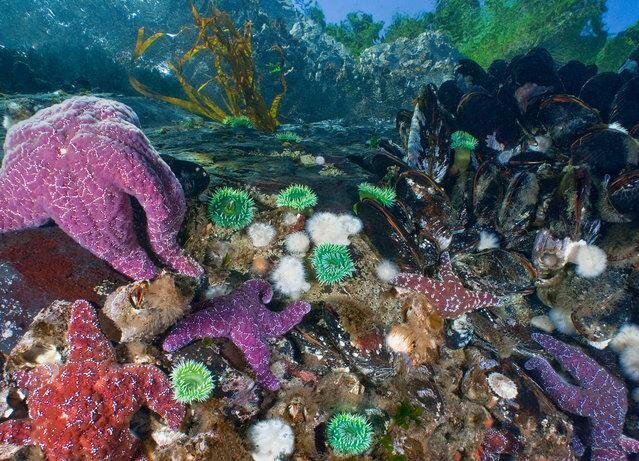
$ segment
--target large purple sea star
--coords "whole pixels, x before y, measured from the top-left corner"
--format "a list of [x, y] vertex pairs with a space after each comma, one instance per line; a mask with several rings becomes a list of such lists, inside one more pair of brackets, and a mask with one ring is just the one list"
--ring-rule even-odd
[[51, 219], [81, 245], [108, 262], [117, 270], [134, 279], [149, 279], [158, 274], [158, 269], [138, 242], [135, 235], [130, 196], [135, 197], [146, 213], [150, 246], [160, 261], [187, 275], [197, 276], [204, 272], [198, 264], [184, 255], [175, 240], [186, 210], [185, 198], [179, 182], [151, 145], [140, 128], [136, 114], [127, 106], [115, 101], [91, 97], [74, 97], [40, 111], [30, 118], [11, 127], [7, 133], [4, 148], [5, 157], [0, 172], [0, 233], [39, 226]]
[[446, 318], [452, 318], [479, 308], [498, 304], [500, 299], [491, 293], [482, 291], [474, 291], [466, 289], [459, 278], [453, 273], [449, 252], [442, 252], [440, 259], [439, 280], [433, 279], [417, 274], [402, 273], [395, 278], [393, 283], [397, 286], [416, 291], [426, 296], [437, 314]]
[[564, 410], [590, 419], [590, 441], [592, 461], [605, 461], [626, 460], [626, 453], [635, 453], [639, 451], [639, 442], [622, 434], [623, 426], [627, 409], [627, 392], [622, 380], [613, 375], [591, 358], [575, 347], [566, 344], [546, 334], [533, 333], [533, 339], [555, 358], [572, 377], [577, 381], [578, 385], [570, 384], [554, 370], [547, 360], [539, 356], [529, 359], [525, 364], [526, 369], [537, 371], [542, 385], [548, 394]]
[[248, 363], [254, 371], [258, 381], [271, 391], [279, 389], [279, 381], [270, 370], [270, 354], [267, 338], [283, 335], [299, 323], [310, 310], [310, 304], [300, 301], [294, 302], [281, 312], [274, 312], [265, 307], [272, 299], [273, 294], [270, 284], [264, 280], [254, 279], [246, 282], [238, 289], [230, 294], [205, 301], [198, 306], [200, 310], [179, 322], [166, 338], [163, 344], [164, 351], [173, 352], [194, 340], [206, 337], [227, 337], [243, 352]]
[[87, 301], [74, 302], [67, 334], [69, 349], [66, 365], [61, 366], [50, 365], [38, 367], [30, 371], [19, 371], [14, 374], [19, 387], [27, 391], [29, 419], [13, 420], [0, 424], [0, 444], [7, 443], [19, 445], [38, 444], [44, 449], [49, 460], [129, 460], [139, 455], [139, 443], [129, 428], [131, 418], [144, 404], [163, 417], [173, 429], [177, 428], [184, 417], [185, 408], [174, 400], [170, 383], [166, 375], [156, 367], [149, 365], [117, 365], [112, 347], [97, 325], [96, 314]]

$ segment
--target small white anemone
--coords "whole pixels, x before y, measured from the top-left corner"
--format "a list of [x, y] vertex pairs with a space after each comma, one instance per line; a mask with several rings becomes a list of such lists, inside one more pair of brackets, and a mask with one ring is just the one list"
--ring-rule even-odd
[[317, 244], [328, 243], [347, 245], [350, 243], [348, 237], [361, 231], [362, 227], [361, 221], [357, 218], [351, 215], [346, 214], [338, 215], [328, 212], [317, 212], [306, 222], [306, 228], [313, 242]]
[[397, 276], [400, 272], [398, 266], [394, 263], [388, 260], [383, 259], [376, 267], [375, 271], [378, 278], [382, 281], [387, 283], [391, 283]]
[[250, 441], [254, 448], [252, 455], [254, 461], [278, 461], [293, 453], [294, 445], [294, 434], [292, 428], [278, 417], [257, 422], [249, 429], [248, 434]]
[[308, 251], [310, 244], [310, 240], [308, 236], [305, 232], [295, 232], [286, 236], [284, 244], [286, 249], [289, 253], [296, 255], [304, 255]]
[[607, 266], [607, 257], [605, 252], [600, 248], [594, 245], [587, 244], [583, 241], [579, 241], [574, 243], [567, 260], [575, 264], [575, 270], [578, 275], [585, 278], [593, 278], [602, 274], [605, 270]]
[[633, 324], [624, 324], [619, 330], [610, 343], [611, 349], [617, 352], [621, 352], [628, 348], [635, 348], [639, 349], [639, 325]]
[[276, 235], [276, 231], [274, 227], [269, 224], [256, 222], [251, 225], [248, 229], [247, 232], [252, 242], [255, 247], [263, 247], [268, 246]]
[[271, 276], [273, 284], [275, 290], [294, 299], [298, 298], [302, 293], [310, 290], [310, 285], [306, 279], [306, 274], [304, 266], [301, 260], [293, 256], [284, 256], [278, 263]]
[[571, 311], [557, 307], [550, 310], [548, 314], [549, 317], [556, 329], [562, 333], [568, 335], [573, 335], [577, 332], [571, 318]]
[[500, 244], [499, 243], [499, 239], [497, 235], [491, 232], [485, 230], [481, 230], [479, 235], [480, 239], [477, 245], [477, 251], [481, 251], [486, 249], [490, 249], [499, 248]]

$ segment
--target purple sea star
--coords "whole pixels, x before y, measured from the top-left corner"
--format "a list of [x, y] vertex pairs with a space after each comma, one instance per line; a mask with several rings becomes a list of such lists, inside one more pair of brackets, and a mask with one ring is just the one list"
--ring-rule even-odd
[[229, 339], [243, 352], [248, 363], [254, 371], [258, 381], [271, 391], [279, 389], [279, 381], [270, 371], [270, 354], [267, 338], [282, 335], [292, 329], [310, 310], [310, 304], [300, 301], [294, 302], [281, 312], [274, 312], [265, 307], [272, 299], [273, 294], [270, 284], [264, 280], [254, 279], [243, 283], [241, 287], [230, 294], [205, 301], [198, 306], [200, 310], [179, 322], [166, 338], [163, 344], [164, 351], [173, 352], [194, 340], [206, 337], [224, 337]]
[[446, 318], [452, 318], [479, 308], [499, 304], [499, 298], [491, 293], [483, 291], [474, 291], [466, 289], [459, 278], [453, 273], [449, 252], [442, 252], [440, 259], [439, 280], [433, 279], [417, 274], [401, 273], [394, 280], [394, 285], [416, 291], [426, 296], [437, 314]]
[[185, 411], [184, 407], [174, 400], [170, 381], [162, 371], [151, 365], [118, 365], [111, 344], [98, 328], [96, 313], [87, 301], [79, 300], [72, 307], [67, 336], [69, 347], [68, 359], [63, 366], [43, 365], [28, 371], [20, 370], [14, 373], [19, 387], [27, 391], [29, 419], [10, 420], [0, 424], [0, 444], [6, 443], [18, 445], [37, 444], [44, 449], [49, 460], [129, 460], [140, 455], [140, 442], [129, 429], [131, 417], [144, 405], [161, 415], [173, 429], [177, 429], [183, 419]]
[[590, 441], [592, 461], [603, 461], [626, 460], [626, 453], [635, 453], [639, 451], [639, 442], [622, 434], [623, 426], [627, 409], [627, 392], [622, 380], [613, 375], [591, 358], [575, 347], [566, 344], [546, 334], [532, 333], [533, 339], [552, 355], [577, 382], [578, 386], [569, 383], [555, 371], [547, 360], [539, 356], [529, 359], [525, 364], [526, 370], [537, 370], [542, 385], [548, 394], [564, 410], [590, 419]]
[[128, 106], [115, 101], [93, 97], [74, 97], [40, 111], [30, 118], [11, 127], [7, 133], [4, 148], [5, 155], [0, 174], [0, 233], [39, 226], [51, 219], [77, 242], [124, 274], [134, 279], [149, 279], [158, 274], [158, 269], [138, 242], [135, 234], [130, 195], [136, 198], [146, 213], [149, 243], [156, 256], [164, 263], [187, 275], [198, 276], [204, 271], [196, 262], [184, 255], [176, 240], [186, 209], [184, 194], [178, 180], [153, 148], [140, 128], [137, 116]]

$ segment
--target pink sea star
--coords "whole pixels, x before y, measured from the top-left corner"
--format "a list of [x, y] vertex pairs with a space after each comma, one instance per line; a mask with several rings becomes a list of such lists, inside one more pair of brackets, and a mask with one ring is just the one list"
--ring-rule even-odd
[[185, 198], [179, 182], [151, 145], [139, 126], [137, 115], [127, 106], [115, 101], [91, 97], [74, 97], [40, 111], [30, 118], [11, 127], [7, 133], [4, 148], [5, 157], [0, 172], [0, 233], [39, 226], [51, 219], [81, 245], [108, 262], [117, 270], [134, 279], [148, 279], [157, 275], [158, 269], [138, 242], [135, 234], [130, 195], [136, 198], [146, 213], [149, 243], [156, 256], [164, 263], [187, 275], [198, 276], [204, 271], [197, 263], [184, 255], [175, 240], [186, 211]]
[[273, 312], [265, 306], [272, 300], [273, 292], [268, 282], [258, 279], [246, 281], [239, 289], [230, 294], [205, 301], [195, 309], [201, 309], [177, 324], [164, 341], [163, 347], [166, 352], [173, 352], [194, 340], [206, 337], [227, 337], [243, 352], [248, 363], [254, 371], [258, 381], [271, 391], [279, 389], [279, 381], [270, 370], [270, 354], [267, 338], [283, 335], [299, 323], [310, 310], [310, 304], [300, 301], [294, 302], [281, 312]]
[[139, 455], [139, 443], [129, 429], [130, 418], [144, 405], [164, 417], [172, 428], [177, 428], [184, 417], [185, 408], [174, 400], [169, 379], [157, 368], [150, 365], [117, 365], [111, 345], [98, 328], [96, 314], [88, 302], [81, 300], [73, 304], [67, 336], [69, 345], [68, 361], [62, 366], [49, 365], [38, 367], [30, 371], [19, 371], [14, 374], [18, 385], [26, 391], [30, 419], [12, 420], [0, 424], [0, 442], [19, 445], [38, 444], [44, 449], [49, 460], [91, 459], [98, 460], [129, 460]]
[[426, 296], [437, 314], [446, 318], [452, 318], [479, 308], [499, 304], [499, 298], [491, 293], [483, 291], [474, 291], [466, 289], [459, 278], [453, 273], [449, 252], [442, 252], [440, 259], [439, 280], [433, 279], [417, 274], [401, 273], [394, 280], [394, 285], [416, 291]]
[[626, 453], [639, 453], [639, 441], [626, 437], [622, 433], [627, 407], [627, 391], [622, 380], [613, 375], [591, 358], [575, 347], [566, 344], [546, 334], [533, 333], [533, 339], [555, 358], [579, 385], [570, 384], [554, 370], [547, 360], [539, 356], [529, 359], [525, 364], [526, 369], [537, 371], [542, 385], [548, 394], [563, 410], [589, 418], [591, 427], [589, 441], [592, 461], [605, 461], [626, 460]]

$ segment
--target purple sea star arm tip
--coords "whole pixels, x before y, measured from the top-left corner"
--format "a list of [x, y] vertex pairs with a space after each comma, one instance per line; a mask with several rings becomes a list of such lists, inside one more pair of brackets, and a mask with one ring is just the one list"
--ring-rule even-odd
[[149, 243], [159, 260], [185, 275], [198, 276], [203, 273], [202, 267], [184, 254], [176, 239], [186, 208], [183, 192], [177, 179], [150, 144], [139, 126], [137, 116], [128, 106], [112, 100], [81, 96], [74, 97], [40, 111], [30, 118], [14, 125], [8, 130], [4, 145], [5, 155], [0, 173], [0, 233], [39, 226], [51, 219], [77, 242], [124, 274], [134, 279], [148, 279], [157, 275], [159, 270], [138, 242], [134, 229], [130, 196], [135, 197], [142, 206], [147, 216]]

